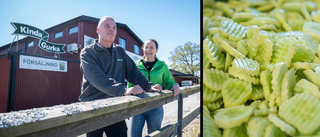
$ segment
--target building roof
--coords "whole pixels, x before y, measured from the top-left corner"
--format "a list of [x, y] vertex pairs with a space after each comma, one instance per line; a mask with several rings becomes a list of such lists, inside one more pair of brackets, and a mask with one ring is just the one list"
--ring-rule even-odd
[[[47, 32], [54, 31], [54, 30], [70, 25], [80, 21], [86, 21], [91, 22], [98, 23], [100, 19], [84, 15], [80, 15], [82, 16], [79, 16], [70, 20], [64, 22], [54, 26], [44, 30]], [[131, 29], [125, 24], [120, 23], [116, 22], [117, 27], [120, 27], [126, 29], [139, 43], [139, 44], [143, 45], [143, 42]], [[5, 45], [1, 47], [0, 46], [0, 50], [2, 50], [8, 48], [9, 48], [9, 47], [11, 43]], [[24, 39], [29, 38], [30, 37], [25, 37], [27, 38], [20, 39], [18, 42], [20, 43], [22, 40], [22, 43]]]
[[170, 70], [173, 76], [178, 77], [185, 79], [198, 78], [198, 77], [191, 74], [187, 74], [171, 69]]

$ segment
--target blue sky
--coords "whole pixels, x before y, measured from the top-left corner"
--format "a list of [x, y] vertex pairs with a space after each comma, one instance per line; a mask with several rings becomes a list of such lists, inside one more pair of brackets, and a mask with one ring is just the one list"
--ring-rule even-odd
[[173, 51], [176, 46], [183, 45], [188, 41], [195, 43], [200, 44], [200, 0], [134, 0], [116, 0], [112, 1], [108, 0], [31, 0], [0, 0], [0, 26], [1, 30], [0, 37], [0, 47], [13, 41], [14, 35], [11, 35], [15, 28], [9, 22], [15, 22], [27, 24], [44, 30], [48, 28], [81, 15], [85, 15], [100, 18], [107, 15], [115, 18], [116, 22], [123, 23], [127, 25], [142, 41], [152, 38], [157, 40], [159, 44], [159, 50], [157, 56], [160, 60], [164, 60], [169, 66], [170, 51]]

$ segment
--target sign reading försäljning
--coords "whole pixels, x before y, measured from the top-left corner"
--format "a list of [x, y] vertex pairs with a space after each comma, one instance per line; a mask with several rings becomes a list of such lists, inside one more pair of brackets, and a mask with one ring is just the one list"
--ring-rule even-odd
[[42, 58], [29, 56], [24, 55], [20, 55], [19, 68], [24, 69], [42, 70], [51, 71], [67, 72], [67, 61], [66, 61], [51, 59]]
[[62, 53], [66, 53], [64, 49], [65, 44], [59, 44], [47, 42], [49, 35], [48, 33], [42, 30], [32, 26], [20, 23], [11, 22], [11, 23], [16, 30], [11, 34], [14, 35], [24, 35], [32, 37], [39, 39], [39, 42], [38, 47], [46, 51], [60, 54]]

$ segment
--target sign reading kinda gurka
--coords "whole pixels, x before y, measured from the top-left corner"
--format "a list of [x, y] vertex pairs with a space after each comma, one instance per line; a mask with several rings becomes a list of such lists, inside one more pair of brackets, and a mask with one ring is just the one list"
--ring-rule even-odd
[[17, 23], [13, 22], [11, 23], [16, 30], [14, 31], [12, 35], [24, 35], [32, 37], [39, 39], [38, 47], [46, 51], [55, 53], [59, 54], [64, 53], [66, 53], [64, 49], [65, 44], [60, 44], [52, 43], [48, 42], [49, 34], [46, 32], [42, 30], [32, 26], [20, 23]]

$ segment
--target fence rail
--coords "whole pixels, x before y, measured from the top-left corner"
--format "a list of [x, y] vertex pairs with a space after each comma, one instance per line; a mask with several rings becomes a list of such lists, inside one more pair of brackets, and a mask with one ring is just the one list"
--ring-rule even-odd
[[[165, 90], [161, 93], [148, 93], [135, 96], [128, 96], [111, 98], [87, 102], [79, 102], [66, 105], [61, 105], [50, 107], [25, 110], [7, 113], [0, 113], [0, 136], [54, 136], [58, 137], [63, 136], [77, 136], [115, 123], [125, 119], [171, 102], [177, 99], [173, 95], [172, 91]], [[181, 87], [181, 93], [184, 98], [185, 97], [200, 91], [200, 86], [191, 86], [189, 87]], [[187, 116], [186, 120], [182, 121], [182, 126], [184, 127], [192, 117], [199, 115], [201, 109], [197, 108], [191, 114]], [[161, 129], [164, 131], [168, 132], [168, 129]], [[161, 134], [156, 134], [151, 136], [162, 135]]]

